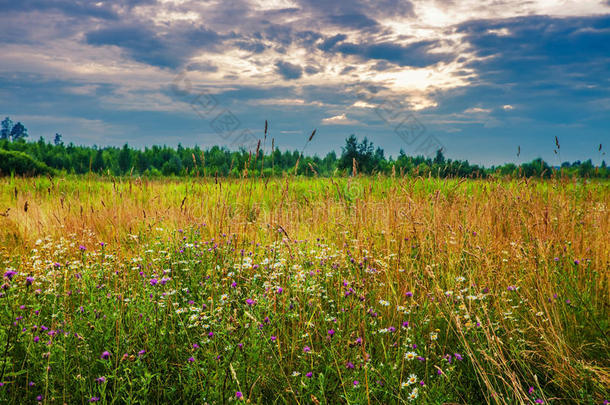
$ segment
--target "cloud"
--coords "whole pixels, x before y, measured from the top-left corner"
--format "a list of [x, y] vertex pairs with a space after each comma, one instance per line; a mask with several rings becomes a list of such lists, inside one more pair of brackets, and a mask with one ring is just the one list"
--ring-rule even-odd
[[491, 112], [491, 109], [487, 109], [478, 107], [472, 107], [465, 110], [464, 113], [469, 114], [476, 114], [487, 113]]
[[301, 66], [295, 65], [288, 62], [278, 61], [275, 65], [279, 74], [287, 80], [299, 79], [302, 76], [303, 70]]
[[[579, 124], [579, 135], [593, 137], [607, 129], [607, 109], [610, 90], [610, 17], [604, 0], [567, 0], [563, 2], [504, 0], [481, 5], [472, 0], [428, 2], [421, 0], [354, 0], [347, 2], [308, 0], [201, 2], [190, 0], [125, 0], [107, 1], [67, 0], [0, 0], [0, 41], [3, 51], [0, 67], [0, 107], [13, 117], [41, 110], [60, 116], [101, 117], [125, 136], [139, 137], [142, 145], [164, 139], [218, 143], [217, 137], [198, 138], [208, 123], [193, 113], [187, 101], [168, 90], [177, 73], [186, 72], [194, 90], [212, 92], [222, 105], [236, 114], [245, 127], [260, 128], [261, 117], [272, 118], [278, 134], [316, 126], [322, 119], [329, 136], [320, 141], [323, 152], [333, 145], [333, 136], [342, 142], [346, 125], [363, 126], [380, 143], [399, 149], [400, 141], [388, 136], [392, 130], [371, 109], [383, 101], [396, 101], [418, 114], [431, 132], [459, 134], [447, 148], [474, 154], [483, 136], [513, 136], [531, 137]], [[357, 98], [354, 89], [359, 83], [374, 100]], [[48, 121], [50, 127], [66, 124]], [[484, 132], [491, 125], [495, 130]]]
[[[22, 0], [18, 1], [6, 0], [0, 0], [0, 8], [4, 13], [13, 12], [30, 12], [51, 11], [60, 12], [66, 15], [83, 17], [85, 16], [106, 19], [117, 19], [118, 15], [108, 2], [97, 2], [81, 0], [74, 1], [70, 0]], [[118, 5], [122, 4], [119, 0]], [[128, 5], [132, 2], [127, 2]]]
[[85, 33], [85, 39], [88, 44], [96, 46], [116, 46], [127, 52], [134, 60], [155, 66], [175, 68], [182, 65], [186, 59], [198, 49], [215, 46], [220, 41], [220, 36], [216, 33], [203, 27], [191, 26], [174, 31], [170, 34], [161, 34], [141, 24], [142, 25], [116, 25]]
[[394, 63], [401, 66], [423, 67], [435, 64], [441, 61], [449, 61], [455, 58], [455, 56], [447, 53], [431, 52], [442, 45], [440, 40], [425, 40], [403, 45], [388, 42], [356, 44], [344, 42], [331, 48], [330, 51], [335, 51], [343, 54], [356, 56], [362, 59], [370, 59], [381, 60]]
[[370, 18], [363, 14], [357, 13], [352, 14], [348, 14], [334, 15], [329, 17], [330, 23], [344, 27], [351, 28], [355, 28], [359, 29], [376, 27], [379, 24], [374, 19]]
[[319, 43], [318, 48], [324, 51], [328, 51], [333, 48], [336, 44], [346, 39], [347, 37], [346, 35], [342, 34], [337, 34], [337, 35], [327, 38], [320, 44]]
[[323, 125], [352, 125], [361, 124], [356, 120], [354, 120], [347, 117], [345, 113], [342, 114], [322, 119], [322, 121], [321, 121]]

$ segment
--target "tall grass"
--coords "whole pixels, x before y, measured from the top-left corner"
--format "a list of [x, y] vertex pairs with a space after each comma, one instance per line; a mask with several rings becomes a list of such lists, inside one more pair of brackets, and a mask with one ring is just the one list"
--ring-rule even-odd
[[[422, 403], [600, 403], [607, 399], [610, 376], [608, 329], [610, 237], [609, 182], [536, 181], [484, 181], [388, 177], [318, 178], [147, 180], [91, 177], [4, 179], [0, 182], [0, 239], [3, 270], [18, 273], [4, 279], [0, 329], [3, 376], [0, 401], [39, 400], [45, 402], [81, 402], [92, 398], [110, 402], [203, 401], [221, 403], [242, 399], [266, 403], [402, 403], [415, 391], [407, 378], [416, 373], [419, 390], [414, 393]], [[56, 332], [46, 345], [32, 341], [42, 324]], [[107, 360], [99, 358], [106, 349], [112, 356]], [[415, 351], [420, 361], [404, 358]]]

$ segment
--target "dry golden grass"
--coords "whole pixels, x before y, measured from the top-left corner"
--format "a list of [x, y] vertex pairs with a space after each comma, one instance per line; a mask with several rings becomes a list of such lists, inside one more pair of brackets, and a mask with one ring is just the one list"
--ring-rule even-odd
[[[386, 270], [387, 284], [400, 291], [416, 290], [438, 297], [451, 287], [456, 276], [466, 277], [466, 283], [504, 292], [508, 286], [518, 286], [522, 303], [500, 299], [489, 303], [484, 312], [475, 314], [486, 338], [477, 345], [467, 338], [469, 320], [459, 315], [460, 307], [447, 306], [445, 315], [453, 333], [460, 337], [473, 363], [488, 402], [511, 403], [504, 393], [514, 391], [514, 398], [528, 401], [522, 381], [531, 381], [540, 372], [573, 401], [582, 390], [598, 394], [609, 388], [608, 325], [610, 258], [610, 195], [608, 182], [543, 181], [490, 181], [365, 177], [350, 179], [307, 179], [293, 178], [226, 180], [207, 179], [169, 180], [78, 178], [55, 179], [0, 179], [0, 244], [6, 255], [26, 254], [40, 238], [75, 235], [79, 241], [104, 242], [116, 246], [128, 257], [155, 227], [173, 229], [205, 224], [208, 238], [225, 233], [250, 242], [270, 243], [278, 238], [278, 231], [291, 240], [323, 238], [333, 246], [356, 248], [358, 256], [373, 255]], [[516, 327], [510, 316], [493, 318], [486, 313], [504, 314], [516, 305], [524, 307]], [[568, 306], [555, 304], [568, 296], [572, 300]]]

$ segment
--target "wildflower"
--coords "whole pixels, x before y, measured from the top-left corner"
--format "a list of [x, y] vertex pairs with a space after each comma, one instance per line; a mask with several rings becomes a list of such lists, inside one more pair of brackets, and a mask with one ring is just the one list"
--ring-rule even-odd
[[454, 353], [454, 357], [458, 360], [460, 361], [464, 359], [463, 358], [459, 353]]
[[84, 245], [80, 245], [79, 248], [81, 251], [86, 251], [86, 247]]
[[10, 280], [18, 273], [12, 270], [10, 270], [4, 273], [4, 277]]
[[408, 381], [407, 381], [409, 385], [415, 384], [417, 381], [417, 376], [415, 374], [411, 374], [409, 377]]
[[359, 385], [359, 381], [358, 380], [354, 380], [353, 383], [354, 387], [358, 386]]
[[417, 354], [414, 352], [413, 351], [405, 353], [405, 359], [410, 360], [412, 360], [416, 358]]
[[348, 361], [346, 365], [346, 368], [350, 369], [354, 369], [354, 364]]
[[189, 357], [188, 360], [188, 362], [193, 363], [191, 362], [195, 362], [195, 361], [194, 357]]
[[283, 292], [283, 288], [282, 287], [278, 287], [277, 292], [279, 294], [281, 294]]
[[276, 341], [277, 337], [275, 336], [271, 336], [271, 341]]
[[103, 376], [100, 377], [94, 380], [99, 384], [104, 384], [102, 383], [106, 382], [106, 378]]
[[391, 325], [388, 329], [389, 332], [392, 333], [396, 331], [396, 328], [392, 326]]
[[438, 339], [438, 334], [434, 332], [430, 333], [430, 338], [433, 342], [434, 341]]
[[328, 329], [328, 335], [332, 337], [335, 333], [334, 329], [330, 329], [329, 331]]
[[413, 295], [414, 294], [410, 291], [409, 291], [405, 293], [405, 296], [408, 297], [412, 297]]
[[384, 300], [380, 299], [382, 300], [379, 300], [379, 304], [383, 306], [387, 306], [386, 307], [390, 305], [390, 303], [388, 301]]
[[409, 395], [408, 399], [411, 401], [415, 400], [418, 396], [418, 392], [419, 392], [417, 388], [414, 388], [410, 394]]
[[308, 372], [306, 375], [307, 378], [312, 378], [313, 374], [312, 372]]
[[404, 328], [408, 328], [409, 327], [409, 323], [408, 321], [404, 321], [402, 324], [403, 329]]
[[106, 360], [110, 358], [111, 354], [111, 353], [107, 351], [103, 351], [101, 355], [101, 359], [102, 359]]
[[530, 386], [528, 390], [528, 393], [531, 394], [533, 393], [535, 389], [533, 388], [535, 387]]
[[237, 391], [235, 395], [237, 399], [241, 399], [243, 396], [243, 394], [239, 391]]
[[308, 346], [306, 346], [303, 348], [303, 352], [306, 353], [310, 352], [311, 350], [312, 349]]
[[138, 356], [141, 357], [146, 353], [146, 350], [141, 350], [138, 352]]
[[158, 282], [158, 281], [156, 278], [152, 278], [150, 281], [150, 285], [153, 286], [155, 286]]
[[192, 347], [195, 349], [198, 349], [200, 347], [197, 343], [193, 343]]
[[540, 399], [536, 399], [535, 402], [537, 404], [544, 404], [544, 400]]
[[26, 286], [28, 286], [32, 285], [32, 284], [34, 280], [34, 278], [30, 276], [29, 276], [27, 277], [26, 278]]
[[254, 300], [249, 298], [249, 299], [246, 300], [246, 304], [250, 306], [254, 305], [255, 303], [255, 301]]

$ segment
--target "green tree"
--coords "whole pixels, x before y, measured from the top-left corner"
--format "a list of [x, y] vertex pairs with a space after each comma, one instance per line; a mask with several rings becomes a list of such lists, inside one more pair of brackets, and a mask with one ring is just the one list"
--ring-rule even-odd
[[8, 117], [6, 117], [1, 123], [0, 138], [1, 140], [5, 140], [9, 139], [13, 126], [13, 124], [12, 120]]
[[122, 174], [126, 174], [131, 168], [132, 157], [131, 154], [131, 150], [128, 145], [129, 144], [125, 144], [121, 150], [119, 154], [118, 160], [119, 168]]
[[10, 135], [13, 141], [23, 140], [27, 137], [28, 137], [27, 129], [25, 127], [21, 122], [17, 122], [12, 128]]

